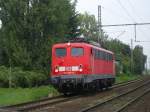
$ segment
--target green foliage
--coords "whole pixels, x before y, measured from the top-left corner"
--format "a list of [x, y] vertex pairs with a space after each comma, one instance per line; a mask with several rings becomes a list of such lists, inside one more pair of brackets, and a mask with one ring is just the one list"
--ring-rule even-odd
[[148, 57], [143, 54], [143, 47], [141, 46], [135, 46], [135, 47], [133, 51], [133, 55], [134, 59], [133, 57], [134, 63], [134, 72], [139, 74], [143, 74], [141, 73], [143, 72], [145, 68], [145, 65], [147, 58]]
[[20, 68], [12, 68], [12, 69], [4, 67], [5, 66], [1, 66], [0, 69], [0, 87], [9, 87], [9, 82], [11, 79], [11, 86], [14, 87], [30, 87], [39, 86], [45, 84], [46, 84], [46, 82], [48, 79], [48, 75], [46, 75], [43, 73], [39, 71], [25, 71]]
[[78, 18], [79, 18], [80, 24], [81, 33], [85, 36], [84, 37], [89, 39], [97, 41], [98, 39], [99, 34], [98, 30], [97, 23], [96, 19], [94, 15], [89, 15], [86, 11], [84, 14], [80, 14]]
[[46, 97], [50, 94], [53, 96], [55, 96], [59, 94], [53, 87], [49, 86], [43, 86], [36, 88], [37, 87], [31, 88], [24, 88], [26, 89], [18, 88], [0, 88], [0, 105], [2, 106], [7, 105], [18, 104], [20, 103], [32, 101], [40, 99]]
[[53, 43], [66, 39], [64, 35], [69, 34], [69, 36], [76, 37], [78, 24], [77, 15], [75, 8], [76, 0], [74, 3], [70, 3], [70, 0], [28, 0], [24, 1], [16, 0], [0, 0], [0, 20], [2, 20], [2, 38], [0, 38], [0, 41], [3, 41], [3, 44], [2, 49], [3, 53], [2, 57], [3, 59], [5, 55], [5, 60], [1, 63], [7, 66], [17, 66], [22, 67], [26, 69], [41, 69], [48, 70], [50, 62], [50, 49]]
[[116, 79], [116, 83], [126, 82], [126, 81], [138, 79], [141, 77], [139, 75], [127, 74], [119, 74], [121, 75], [117, 75]]

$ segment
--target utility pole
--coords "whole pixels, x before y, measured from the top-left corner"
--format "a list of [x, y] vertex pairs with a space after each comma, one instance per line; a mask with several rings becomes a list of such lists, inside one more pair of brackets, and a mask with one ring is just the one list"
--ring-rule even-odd
[[137, 41], [136, 38], [137, 33], [136, 30], [136, 23], [134, 26], [135, 38], [135, 43]]
[[102, 38], [102, 28], [101, 15], [101, 5], [98, 5], [98, 26], [99, 34], [98, 39], [98, 43], [100, 43], [100, 38]]
[[149, 67], [148, 70], [150, 74], [150, 57], [148, 61], [149, 65]]
[[133, 39], [131, 39], [131, 58], [130, 56], [131, 60], [130, 58], [131, 63], [130, 61], [131, 67], [131, 73], [133, 73]]
[[146, 59], [146, 76], [148, 73], [148, 59]]

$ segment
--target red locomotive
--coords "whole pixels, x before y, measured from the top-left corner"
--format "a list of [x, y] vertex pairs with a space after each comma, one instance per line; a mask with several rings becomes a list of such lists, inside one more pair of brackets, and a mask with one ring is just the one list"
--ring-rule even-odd
[[67, 93], [77, 92], [85, 89], [88, 90], [93, 89], [91, 90], [106, 88], [112, 85], [115, 81], [115, 61], [113, 52], [112, 52], [91, 44], [83, 42], [67, 42], [69, 43], [65, 43], [55, 44], [52, 48], [52, 68], [51, 83], [56, 87], [57, 87], [60, 92]]

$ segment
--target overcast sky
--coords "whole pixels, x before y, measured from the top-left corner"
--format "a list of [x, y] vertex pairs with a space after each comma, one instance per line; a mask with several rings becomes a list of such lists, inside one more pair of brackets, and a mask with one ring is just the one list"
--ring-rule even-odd
[[[97, 19], [98, 5], [101, 5], [102, 7], [102, 25], [111, 24], [131, 23], [144, 23], [149, 22], [150, 24], [150, 0], [78, 0], [77, 6], [76, 8], [80, 13], [84, 13], [85, 11], [96, 16]], [[134, 27], [132, 26], [128, 26], [130, 27], [110, 27], [104, 28], [104, 31], [112, 38], [116, 38], [130, 45], [131, 41], [131, 38], [134, 39]], [[137, 26], [137, 40], [140, 41], [150, 41], [150, 33], [149, 35], [150, 29], [150, 25], [145, 25], [143, 26]], [[145, 42], [141, 43], [133, 42], [134, 46], [138, 44], [138, 45], [142, 45], [144, 49], [144, 53], [147, 55], [148, 55], [150, 61], [150, 42]]]

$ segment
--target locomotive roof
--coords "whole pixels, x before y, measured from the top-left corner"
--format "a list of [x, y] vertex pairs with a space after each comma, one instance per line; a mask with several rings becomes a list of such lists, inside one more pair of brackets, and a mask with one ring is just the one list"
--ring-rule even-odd
[[[106, 52], [113, 54], [115, 54], [113, 52], [100, 47], [96, 46], [93, 45], [88, 43], [82, 42], [72, 42], [74, 43], [70, 42], [70, 45], [80, 46], [84, 47], [85, 45], [93, 48], [99, 49]], [[69, 44], [67, 43], [56, 43], [58, 44], [54, 44], [53, 47], [65, 47]]]

